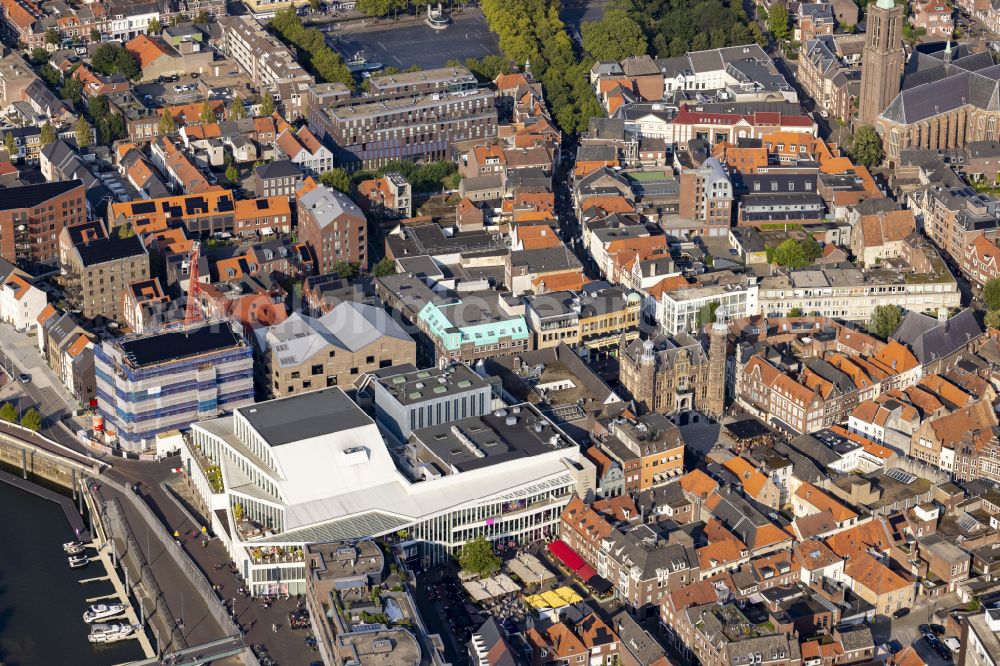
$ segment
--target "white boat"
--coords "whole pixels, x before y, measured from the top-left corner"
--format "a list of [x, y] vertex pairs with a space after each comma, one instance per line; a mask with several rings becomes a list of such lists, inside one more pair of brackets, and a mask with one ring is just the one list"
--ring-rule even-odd
[[128, 608], [128, 604], [122, 603], [112, 603], [108, 604], [95, 604], [90, 606], [83, 614], [84, 621], [88, 623], [93, 623], [114, 617], [123, 613]]
[[130, 624], [116, 623], [98, 624], [92, 625], [88, 640], [92, 643], [112, 643], [129, 638], [135, 632], [136, 627]]
[[68, 558], [68, 561], [70, 568], [81, 568], [86, 566], [90, 561], [89, 557], [82, 555], [75, 555]]
[[66, 542], [62, 545], [64, 552], [71, 555], [76, 554], [80, 552], [84, 549], [85, 545], [83, 542], [77, 541]]

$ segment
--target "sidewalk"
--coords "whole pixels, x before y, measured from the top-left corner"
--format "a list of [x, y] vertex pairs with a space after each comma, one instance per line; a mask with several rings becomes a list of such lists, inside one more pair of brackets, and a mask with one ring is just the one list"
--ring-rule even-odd
[[18, 332], [8, 324], [0, 322], [0, 362], [5, 372], [10, 372], [15, 382], [18, 375], [22, 373], [30, 375], [31, 381], [27, 384], [15, 384], [32, 399], [44, 417], [51, 417], [53, 422], [58, 421], [64, 416], [70, 416], [72, 425], [69, 429], [73, 431], [88, 427], [85, 420], [70, 415], [81, 406], [77, 399], [66, 389], [55, 372], [50, 368], [38, 349], [37, 335]]

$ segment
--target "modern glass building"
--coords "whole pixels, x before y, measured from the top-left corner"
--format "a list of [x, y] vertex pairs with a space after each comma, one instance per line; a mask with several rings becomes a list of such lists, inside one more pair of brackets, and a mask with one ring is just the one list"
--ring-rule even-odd
[[214, 529], [256, 594], [305, 592], [304, 545], [372, 537], [398, 543], [411, 563], [418, 568], [438, 561], [470, 539], [482, 534], [491, 539], [520, 542], [555, 535], [561, 511], [574, 493], [584, 495], [596, 485], [596, 470], [564, 432], [527, 403], [413, 431], [406, 443], [389, 450], [374, 420], [337, 386], [237, 409], [232, 416], [193, 424], [191, 441], [182, 446], [183, 467], [211, 510]]

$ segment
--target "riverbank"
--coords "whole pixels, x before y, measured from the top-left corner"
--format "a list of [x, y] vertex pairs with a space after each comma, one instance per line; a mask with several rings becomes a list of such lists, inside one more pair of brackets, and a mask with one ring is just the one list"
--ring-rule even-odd
[[0, 662], [12, 666], [49, 666], [53, 664], [73, 664], [77, 666], [104, 666], [137, 660], [143, 657], [142, 651], [135, 640], [96, 647], [87, 642], [89, 627], [81, 619], [89, 598], [115, 593], [114, 587], [108, 580], [80, 585], [80, 580], [105, 574], [96, 563], [84, 569], [70, 570], [60, 544], [76, 538], [58, 504], [0, 482], [0, 522], [4, 527], [9, 547], [0, 549]]

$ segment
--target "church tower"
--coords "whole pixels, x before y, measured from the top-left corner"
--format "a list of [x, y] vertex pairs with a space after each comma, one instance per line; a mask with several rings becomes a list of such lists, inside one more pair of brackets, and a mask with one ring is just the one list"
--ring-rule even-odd
[[729, 325], [727, 319], [727, 313], [725, 307], [719, 307], [716, 312], [716, 321], [711, 328], [709, 348], [709, 362], [706, 398], [703, 408], [706, 414], [716, 419], [721, 418], [725, 410], [726, 367], [728, 351], [728, 337]]
[[900, 92], [902, 71], [904, 63], [904, 52], [902, 44], [903, 8], [892, 0], [878, 0], [868, 8], [866, 41], [864, 45], [858, 120], [863, 124], [873, 125], [876, 119]]

